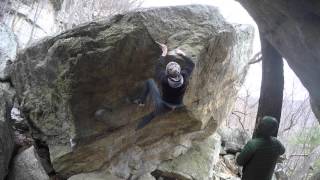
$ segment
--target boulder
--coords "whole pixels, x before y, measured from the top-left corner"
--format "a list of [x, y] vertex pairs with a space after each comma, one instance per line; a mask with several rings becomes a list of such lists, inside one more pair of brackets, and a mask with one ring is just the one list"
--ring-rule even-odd
[[224, 162], [229, 170], [231, 170], [233, 174], [237, 174], [235, 175], [239, 174], [239, 167], [237, 166], [235, 156], [231, 154], [228, 154], [223, 156]]
[[32, 146], [33, 142], [33, 140], [30, 133], [30, 129], [27, 120], [22, 115], [18, 106], [16, 99], [15, 98], [15, 102], [13, 104], [11, 111], [11, 120], [12, 126], [14, 130], [14, 133], [15, 147], [20, 151], [24, 149], [26, 149]]
[[150, 173], [146, 174], [145, 174], [139, 177], [138, 180], [156, 180], [158, 179], [154, 179], [156, 178], [150, 174]]
[[311, 104], [316, 117], [320, 120], [320, 58], [320, 53], [319, 49], [320, 45], [320, 1], [316, 0], [303, 1], [299, 0], [290, 0], [290, 4], [285, 0], [271, 0], [267, 1], [261, 0], [238, 0], [248, 11], [256, 22], [258, 26], [262, 36], [268, 40], [281, 54], [287, 61], [289, 65], [309, 92]]
[[[238, 90], [242, 83], [248, 68], [248, 63], [252, 50], [253, 27], [245, 25], [232, 25], [227, 23], [220, 14], [217, 8], [210, 6], [193, 5], [189, 6], [168, 7], [148, 9], [115, 16], [109, 19], [80, 26], [53, 37], [44, 39], [21, 52], [17, 59], [11, 67], [12, 71], [11, 77], [23, 110], [31, 125], [33, 137], [46, 142], [49, 147], [51, 159], [55, 170], [64, 176], [69, 177], [76, 174], [108, 169], [112, 175], [127, 179], [132, 175], [137, 177], [154, 171], [159, 164], [166, 160], [173, 159], [186, 152], [193, 145], [192, 141], [201, 141], [214, 133], [218, 125], [225, 119], [231, 108]], [[165, 42], [169, 49], [180, 48], [186, 52], [193, 60], [196, 66], [191, 78], [184, 100], [185, 107], [156, 118], [142, 130], [135, 131], [137, 124], [143, 116], [153, 111], [149, 104], [143, 108], [132, 103], [132, 99], [138, 95], [146, 79], [154, 77], [154, 67], [161, 52], [160, 48], [155, 41]], [[97, 113], [103, 113], [103, 118], [94, 118]]]
[[123, 180], [125, 179], [121, 179], [108, 173], [80, 173], [82, 174], [75, 175], [67, 179], [70, 180]]
[[49, 180], [49, 178], [41, 164], [38, 156], [35, 151], [34, 147], [33, 146], [23, 151], [14, 158], [12, 166], [12, 169], [11, 169], [7, 179], [10, 180]]
[[11, 88], [9, 83], [0, 83], [0, 180], [3, 180], [6, 176], [8, 172], [9, 163], [13, 154], [14, 148], [14, 137], [13, 130], [10, 123], [10, 115], [11, 105], [13, 101], [14, 92], [15, 91]]
[[236, 154], [237, 152], [241, 152], [241, 150], [250, 138], [249, 133], [239, 128], [230, 128], [221, 126], [218, 130], [219, 135], [221, 136], [221, 140], [223, 148], [226, 153]]
[[222, 180], [226, 179], [235, 180], [239, 180], [241, 179], [238, 174], [238, 172], [236, 173], [231, 170], [227, 165], [225, 162], [224, 157], [220, 156], [219, 161], [214, 165], [213, 172], [213, 180]]
[[221, 145], [220, 136], [216, 134], [214, 134], [201, 143], [197, 142], [184, 154], [172, 160], [161, 163], [158, 167], [156, 171], [152, 173], [157, 177], [173, 178], [187, 180], [209, 180], [213, 175], [213, 166], [218, 162]]

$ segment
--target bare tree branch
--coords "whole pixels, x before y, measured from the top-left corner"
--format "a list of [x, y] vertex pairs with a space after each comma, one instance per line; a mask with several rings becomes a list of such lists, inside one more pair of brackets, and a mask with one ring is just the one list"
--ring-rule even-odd
[[234, 111], [231, 113], [239, 113], [243, 115], [247, 115], [248, 114], [240, 111]]
[[315, 161], [316, 160], [320, 158], [320, 145], [314, 149], [305, 159], [304, 161], [299, 163], [299, 166], [295, 173], [288, 179], [296, 180], [300, 180], [305, 178], [305, 176], [308, 172], [310, 168]]
[[249, 64], [249, 65], [257, 63], [261, 61], [262, 61], [262, 54], [263, 53], [260, 52], [256, 53], [252, 59], [251, 58], [248, 64]]
[[245, 131], [246, 131], [244, 126], [242, 122], [241, 121], [241, 117], [235, 113], [233, 111], [232, 114], [236, 116], [244, 132]]
[[44, 29], [35, 22], [28, 17], [26, 15], [19, 12], [13, 9], [10, 9], [9, 13], [14, 16], [18, 16], [22, 18], [27, 22], [31, 24], [31, 26], [33, 26], [41, 30], [46, 33], [47, 33]]
[[306, 157], [310, 155], [308, 154], [292, 154], [288, 157], [298, 157], [296, 156], [302, 157], [300, 156]]
[[37, 21], [41, 13], [42, 9], [43, 8], [39, 6], [41, 5], [41, 6], [43, 5], [42, 0], [40, 3], [40, 0], [37, 4], [36, 10], [33, 18], [32, 22], [34, 22], [32, 26], [31, 32], [29, 38], [28, 43], [27, 41], [27, 45], [31, 43], [33, 39], [35, 27], [34, 24], [36, 24]]
[[68, 1], [65, 1], [61, 11], [58, 15], [58, 20], [62, 25], [61, 30], [67, 29], [82, 23], [88, 22], [94, 20], [96, 20], [117, 14], [120, 14], [141, 7], [143, 0], [72, 0]]

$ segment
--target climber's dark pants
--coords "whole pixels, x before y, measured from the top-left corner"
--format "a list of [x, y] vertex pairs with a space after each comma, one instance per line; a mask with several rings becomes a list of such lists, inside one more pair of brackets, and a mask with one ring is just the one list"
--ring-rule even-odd
[[153, 119], [157, 116], [160, 116], [165, 114], [175, 109], [174, 107], [170, 107], [167, 103], [162, 100], [159, 90], [154, 80], [152, 79], [148, 79], [150, 80], [147, 80], [144, 88], [142, 92], [142, 94], [141, 99], [144, 103], [149, 94], [151, 101], [155, 108], [155, 110], [142, 118], [139, 123], [137, 127], [137, 130], [142, 128], [146, 125]]

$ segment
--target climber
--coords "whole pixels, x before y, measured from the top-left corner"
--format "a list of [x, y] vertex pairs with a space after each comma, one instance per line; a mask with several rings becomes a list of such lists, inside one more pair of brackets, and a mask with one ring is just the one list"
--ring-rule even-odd
[[277, 130], [279, 125], [277, 121], [274, 117], [269, 116], [265, 116], [260, 123], [257, 130], [257, 136], [248, 142], [243, 149], [240, 154], [236, 157], [237, 164], [243, 166], [243, 173], [242, 180], [271, 180], [275, 167], [277, 161], [280, 156], [285, 153], [285, 149], [281, 142], [271, 135]]
[[[154, 80], [152, 79], [147, 80], [141, 95], [135, 102], [140, 105], [144, 105], [144, 104], [149, 94], [152, 102], [155, 106], [155, 110], [142, 118], [137, 127], [137, 130], [142, 128], [149, 123], [152, 119], [156, 117], [164, 114], [177, 108], [183, 107], [183, 98], [186, 88], [188, 84], [189, 78], [195, 66], [192, 60], [182, 51], [179, 48], [172, 51], [170, 51], [167, 56], [167, 46], [158, 42], [162, 50], [162, 53], [156, 66], [156, 79], [161, 83], [162, 97]], [[175, 60], [183, 60], [186, 66], [181, 69], [179, 64]], [[172, 61], [168, 63], [165, 70], [162, 69], [162, 65], [164, 65], [166, 59]]]

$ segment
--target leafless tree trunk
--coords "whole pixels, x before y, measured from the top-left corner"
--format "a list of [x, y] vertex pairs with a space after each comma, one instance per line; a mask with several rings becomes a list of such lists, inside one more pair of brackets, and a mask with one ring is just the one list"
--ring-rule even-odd
[[249, 64], [252, 65], [250, 64], [260, 63], [258, 62], [262, 61], [262, 57], [261, 52], [257, 52], [259, 53], [256, 53], [252, 59], [250, 59]]
[[[257, 116], [256, 119], [254, 135], [255, 138], [257, 127], [261, 120], [265, 116], [272, 116], [276, 118], [280, 122], [282, 106], [283, 96], [284, 79], [283, 74], [283, 62], [282, 57], [279, 53], [268, 41], [268, 40], [263, 37], [263, 34], [260, 33], [261, 35], [262, 63], [262, 78], [260, 96]], [[276, 137], [278, 132], [272, 135]]]

